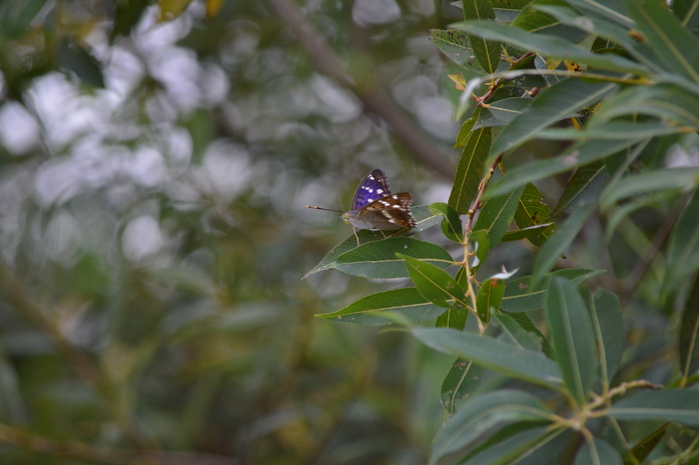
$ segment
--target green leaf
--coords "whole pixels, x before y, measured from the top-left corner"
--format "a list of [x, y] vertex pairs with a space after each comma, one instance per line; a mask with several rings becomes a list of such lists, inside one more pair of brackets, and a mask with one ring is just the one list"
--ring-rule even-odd
[[656, 429], [636, 444], [631, 451], [631, 452], [636, 459], [638, 463], [643, 463], [650, 454], [661, 441], [664, 437], [669, 423], [665, 423], [665, 424]]
[[683, 378], [687, 378], [699, 370], [699, 275], [698, 275], [687, 298], [680, 322], [679, 331], [678, 349], [680, 361], [680, 368]]
[[699, 396], [695, 390], [666, 389], [658, 391], [646, 391], [623, 400], [615, 404], [608, 410], [607, 415], [615, 419], [632, 421], [655, 420], [674, 421], [689, 426], [699, 426]]
[[554, 209], [552, 215], [556, 216], [590, 202], [596, 199], [608, 181], [609, 177], [605, 168], [605, 164], [601, 161], [597, 161], [578, 168], [568, 182], [564, 190], [558, 203]]
[[[478, 61], [487, 74], [492, 74], [496, 72], [500, 64], [501, 44], [475, 36], [469, 35], [469, 38], [473, 52]], [[489, 0], [462, 0], [464, 17], [465, 19], [488, 20], [495, 19], [495, 14], [492, 8]]]
[[569, 149], [561, 156], [529, 163], [510, 170], [501, 178], [490, 184], [483, 197], [485, 199], [506, 193], [532, 182], [560, 173], [572, 170], [580, 166], [605, 158], [641, 141], [643, 139], [628, 139], [626, 140], [591, 140], [584, 142]]
[[441, 227], [444, 234], [448, 239], [458, 243], [463, 243], [463, 226], [458, 213], [453, 208], [446, 204], [441, 202], [430, 204], [430, 209], [434, 212], [443, 215], [444, 218], [441, 223]]
[[434, 29], [430, 31], [430, 41], [444, 54], [458, 65], [470, 70], [481, 73], [485, 72], [474, 56], [467, 34], [463, 31], [453, 29], [445, 30]]
[[490, 251], [499, 243], [506, 232], [511, 222], [518, 207], [519, 201], [523, 188], [520, 188], [507, 194], [489, 199], [483, 206], [474, 227], [475, 230], [485, 230], [488, 234], [488, 244]]
[[575, 465], [622, 465], [623, 463], [621, 456], [610, 444], [603, 440], [595, 437], [592, 442], [586, 442], [577, 454], [575, 461]]
[[114, 17], [114, 22], [111, 37], [111, 41], [113, 41], [115, 37], [120, 35], [123, 36], [128, 35], [131, 31], [138, 23], [142, 15], [154, 0], [124, 0], [122, 1], [116, 2], [116, 11]]
[[521, 464], [544, 464], [548, 458], [557, 456], [565, 445], [566, 436], [560, 434], [568, 430], [564, 428], [540, 428], [541, 422], [518, 422], [507, 425], [494, 434], [483, 444], [475, 448], [474, 453], [469, 453], [461, 465], [504, 465], [516, 463]]
[[552, 223], [544, 223], [544, 224], [532, 226], [527, 228], [510, 231], [506, 232], [501, 241], [503, 242], [508, 241], [516, 241], [524, 239], [536, 238], [540, 235], [542, 231], [547, 230], [552, 226], [556, 226]]
[[485, 369], [470, 361], [458, 357], [447, 374], [441, 386], [441, 400], [448, 414], [452, 414], [455, 410], [455, 405], [456, 401], [463, 399], [472, 394], [480, 386]]
[[486, 260], [489, 250], [489, 245], [488, 232], [484, 230], [477, 230], [469, 235], [469, 243], [471, 247], [471, 251], [475, 250], [475, 258], [472, 263], [472, 268], [474, 274], [480, 266]]
[[434, 464], [442, 457], [462, 449], [475, 441], [489, 430], [519, 421], [535, 421], [548, 420], [552, 414], [540, 400], [533, 396], [522, 391], [510, 390], [501, 390], [480, 396], [469, 401], [450, 419], [434, 441], [429, 463]]
[[625, 198], [641, 193], [646, 193], [696, 187], [699, 182], [699, 168], [688, 168], [665, 169], [659, 169], [645, 172], [640, 174], [628, 176], [616, 182], [607, 192], [601, 202], [600, 209], [607, 209], [614, 203]]
[[436, 305], [446, 308], [459, 307], [463, 308], [467, 307], [465, 299], [464, 291], [454, 278], [442, 269], [427, 262], [424, 262], [410, 256], [397, 253], [397, 257], [404, 260], [408, 270], [410, 277], [418, 290], [423, 296]]
[[541, 354], [533, 351], [522, 349], [492, 338], [445, 328], [430, 328], [412, 327], [413, 335], [430, 347], [436, 350], [470, 360], [485, 368], [513, 377], [552, 388], [558, 388], [562, 380], [560, 372], [555, 363]]
[[685, 29], [677, 18], [667, 8], [659, 2], [654, 0], [624, 0], [629, 15], [635, 22], [637, 27], [645, 36], [649, 45], [655, 53], [666, 65], [668, 69], [684, 76], [695, 83], [699, 83], [699, 44], [696, 37], [689, 30]]
[[542, 247], [540, 252], [535, 261], [531, 284], [535, 287], [545, 274], [551, 270], [555, 264], [575, 238], [595, 209], [596, 205], [592, 203], [576, 209], [562, 225], [558, 229], [555, 235]]
[[105, 85], [100, 62], [84, 48], [69, 39], [63, 39], [58, 54], [58, 60], [60, 65], [75, 73], [82, 82], [93, 87], [100, 88], [104, 88]]
[[464, 121], [457, 136], [457, 139], [454, 148], [460, 148], [465, 147], [469, 139], [474, 126], [479, 117], [482, 107], [477, 107], [474, 111], [472, 117]]
[[575, 285], [562, 277], [553, 277], [549, 286], [546, 310], [546, 317], [550, 329], [552, 344], [566, 385], [570, 393], [580, 406], [585, 405], [589, 399], [590, 393], [597, 378], [598, 363], [593, 330], [588, 311]]
[[699, 24], [699, 1], [695, 0], [674, 0], [672, 4], [673, 12], [678, 18], [682, 26], [691, 31], [695, 29]]
[[580, 269], [571, 268], [558, 270], [544, 276], [541, 285], [537, 287], [532, 286], [531, 282], [532, 276], [527, 276], [508, 282], [505, 291], [505, 295], [501, 304], [501, 309], [509, 313], [516, 312], [526, 312], [545, 308], [546, 299], [546, 293], [549, 285], [549, 281], [552, 276], [561, 276], [572, 281], [575, 285], [579, 285], [588, 279], [604, 272], [603, 270]]
[[435, 325], [437, 327], [452, 328], [460, 331], [464, 329], [470, 311], [464, 308], [453, 307], [447, 309], [444, 313], [437, 318]]
[[[666, 262], [667, 272], [664, 284], [665, 291], [670, 293], [679, 288], [688, 277], [696, 271], [699, 266], [699, 193], [695, 192], [683, 210], [674, 226], [670, 235]], [[686, 168], [674, 171], [681, 176], [683, 172], [694, 171]]]
[[629, 18], [622, 2], [618, 0], [568, 0], [567, 3], [584, 13], [588, 13], [591, 17], [599, 16], [608, 20], [627, 27], [633, 27], [633, 21]]
[[543, 196], [534, 184], [528, 183], [524, 188], [515, 214], [514, 219], [519, 228], [523, 229], [542, 224], [551, 224], [545, 228], [539, 230], [536, 235], [528, 237], [531, 243], [540, 248], [556, 231], [556, 227], [552, 220], [550, 207], [544, 203]]
[[515, 118], [500, 134], [491, 147], [490, 155], [495, 156], [507, 150], [514, 149], [523, 143], [536, 137], [536, 133], [561, 120], [572, 116], [585, 107], [590, 106], [618, 88], [617, 84], [611, 83], [592, 83], [570, 78], [555, 84], [539, 95], [533, 102], [529, 110]]
[[396, 311], [412, 322], [421, 322], [437, 317], [444, 313], [444, 309], [435, 305], [429, 301], [415, 288], [402, 288], [368, 295], [359, 299], [348, 306], [335, 312], [315, 315], [317, 317], [340, 322], [370, 325], [381, 325], [393, 323], [392, 321], [376, 313], [387, 311]]
[[536, 351], [542, 351], [548, 358], [555, 359], [555, 354], [553, 348], [548, 340], [534, 324], [526, 313], [521, 312], [511, 313], [501, 311], [495, 313], [496, 318], [518, 343], [523, 348]]
[[495, 118], [505, 123], [509, 123], [515, 119], [515, 118], [529, 109], [534, 100], [530, 98], [514, 97], [510, 98], [507, 98], [493, 102], [486, 106]]
[[[464, 30], [472, 36], [478, 36], [482, 38], [507, 43], [518, 49], [530, 51], [551, 58], [562, 60], [570, 60], [593, 67], [611, 71], [624, 72], [630, 72], [642, 75], [648, 74], [647, 69], [636, 63], [617, 55], [609, 54], [597, 54], [561, 38], [538, 34], [530, 33], [516, 27], [500, 24], [493, 21], [477, 21], [472, 20], [454, 24], [451, 27]], [[473, 44], [473, 37], [470, 42]]]
[[479, 185], [484, 175], [485, 167], [485, 161], [488, 155], [491, 143], [491, 130], [488, 128], [481, 128], [470, 133], [467, 143], [463, 150], [457, 167], [454, 184], [449, 199], [449, 205], [460, 214], [466, 214], [471, 206], [476, 197]]
[[504, 295], [505, 288], [505, 284], [504, 280], [496, 278], [491, 278], [482, 283], [479, 289], [476, 302], [478, 316], [481, 321], [486, 324], [490, 321], [490, 308], [498, 309]]
[[16, 39], [22, 36], [32, 21], [38, 15], [48, 0], [25, 0], [14, 2], [2, 2], [0, 9], [0, 30], [2, 34], [11, 38]]
[[377, 231], [361, 230], [357, 231], [357, 237], [354, 234], [348, 237], [328, 253], [321, 262], [317, 265], [302, 278], [304, 279], [313, 274], [334, 268], [339, 256], [357, 247], [357, 238], [359, 238], [360, 244], [384, 239], [384, 234], [389, 237], [399, 237], [403, 235], [412, 234], [426, 229], [438, 224], [442, 221], [442, 215], [436, 214], [431, 211], [428, 206], [419, 206], [410, 208], [416, 220], [417, 224], [416, 228], [405, 228], [400, 230], [379, 232]]
[[588, 126], [585, 130], [581, 131], [574, 128], [557, 128], [542, 130], [537, 133], [537, 138], [552, 140], [580, 140], [601, 139], [614, 140], [646, 138], [689, 132], [693, 128], [678, 126], [669, 121], [664, 122], [656, 121], [633, 122], [629, 121], [618, 121], [614, 120], [600, 125]]
[[348, 274], [373, 279], [408, 277], [409, 275], [404, 260], [395, 255], [399, 253], [416, 258], [424, 259], [428, 262], [445, 269], [453, 263], [453, 259], [442, 247], [428, 242], [410, 238], [388, 238], [378, 241], [369, 242], [344, 253], [337, 258], [334, 268]]
[[600, 288], [595, 294], [590, 306], [590, 313], [598, 344], [598, 348], [603, 365], [602, 368], [606, 368], [606, 379], [611, 380], [616, 372], [622, 357], [626, 338], [624, 322], [619, 299], [615, 293], [606, 289]]

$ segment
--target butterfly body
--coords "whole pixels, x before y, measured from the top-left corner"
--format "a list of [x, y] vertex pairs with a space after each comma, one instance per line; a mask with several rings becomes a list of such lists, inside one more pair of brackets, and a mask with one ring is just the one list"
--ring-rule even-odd
[[357, 229], [382, 230], [396, 230], [408, 227], [413, 228], [417, 226], [416, 221], [410, 210], [410, 206], [413, 202], [412, 194], [406, 193], [392, 194], [389, 188], [387, 176], [377, 168], [367, 175], [360, 184], [356, 191], [353, 199], [351, 211], [344, 213], [342, 219]]

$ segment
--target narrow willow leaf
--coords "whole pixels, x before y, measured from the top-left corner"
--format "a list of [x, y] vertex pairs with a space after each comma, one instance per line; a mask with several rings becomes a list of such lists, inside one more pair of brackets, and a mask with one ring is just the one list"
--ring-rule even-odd
[[[466, 459], [460, 463], [464, 465], [481, 465], [532, 464], [540, 465], [547, 462], [548, 458], [557, 456], [566, 444], [565, 428], [542, 428], [539, 422], [518, 422], [506, 426], [489, 438], [484, 445], [488, 447], [477, 446], [477, 454], [468, 454]], [[508, 435], [510, 428], [519, 426], [520, 430]], [[530, 424], [529, 428], [523, 428]]]
[[[665, 290], [668, 294], [679, 288], [688, 277], [696, 271], [699, 266], [699, 226], [697, 222], [699, 218], [699, 194], [695, 192], [683, 210], [674, 226], [669, 239], [669, 245], [667, 255], [667, 273], [664, 285]], [[686, 168], [674, 171], [691, 171]]]
[[680, 368], [683, 378], [687, 378], [699, 370], [699, 274], [693, 285], [686, 302], [682, 315], [679, 330], [678, 350], [680, 358]]
[[515, 214], [514, 219], [519, 228], [523, 229], [542, 224], [550, 224], [546, 228], [539, 230], [536, 235], [527, 237], [531, 243], [540, 248], [556, 231], [556, 226], [551, 217], [551, 211], [549, 206], [544, 203], [543, 196], [533, 183], [528, 183], [524, 188]]
[[560, 38], [530, 33], [518, 28], [497, 23], [493, 21], [478, 21], [471, 20], [453, 24], [452, 27], [464, 30], [469, 33], [471, 37], [475, 35], [482, 38], [507, 43], [519, 49], [531, 51], [553, 59], [570, 60], [593, 67], [611, 71], [628, 72], [644, 75], [648, 73], [647, 69], [636, 63], [616, 55], [607, 54], [603, 55], [594, 53], [582, 47]]
[[[497, 319], [501, 322], [506, 329], [520, 344], [524, 348], [537, 351], [541, 350], [548, 358], [555, 359], [555, 354], [553, 348], [548, 340], [534, 324], [526, 313], [521, 312], [511, 313], [501, 311], [496, 314]], [[526, 339], [522, 332], [526, 334]]]
[[441, 226], [443, 232], [448, 239], [459, 243], [463, 243], [463, 226], [458, 213], [453, 208], [446, 204], [441, 202], [437, 202], [429, 205], [433, 212], [441, 214], [444, 216]]
[[663, 5], [656, 1], [650, 0], [624, 0], [630, 17], [635, 21], [637, 27], [645, 36], [650, 46], [669, 69], [684, 76], [695, 83], [699, 83], [699, 44], [696, 37], [689, 30], [685, 29], [677, 18]]
[[436, 305], [446, 308], [457, 307], [463, 308], [467, 307], [465, 300], [464, 291], [454, 278], [441, 268], [431, 264], [403, 254], [397, 253], [397, 257], [404, 260], [408, 270], [410, 277], [418, 290], [423, 296]]
[[598, 161], [580, 167], [577, 169], [568, 182], [564, 190], [558, 203], [554, 209], [552, 215], [556, 216], [578, 207], [582, 204], [587, 203], [597, 198], [606, 184], [609, 178], [603, 162]]
[[552, 414], [541, 401], [535, 397], [522, 391], [510, 390], [502, 390], [483, 395], [473, 399], [464, 405], [448, 422], [434, 441], [429, 463], [434, 464], [442, 457], [465, 447], [475, 441], [490, 429], [525, 420], [534, 421], [548, 420]]
[[511, 222], [518, 207], [519, 201], [523, 188], [520, 188], [502, 196], [490, 198], [483, 206], [474, 227], [475, 230], [485, 230], [488, 234], [488, 245], [491, 250], [499, 243], [506, 232]]
[[606, 368], [606, 379], [611, 380], [616, 372], [622, 357], [626, 338], [624, 322], [619, 298], [614, 292], [601, 288], [595, 294], [590, 306], [590, 310], [593, 324], [597, 337], [600, 355]]
[[447, 309], [444, 313], [437, 318], [435, 326], [437, 327], [452, 328], [460, 331], [464, 329], [470, 311], [464, 308], [452, 307]]
[[[469, 35], [472, 49], [478, 61], [487, 74], [494, 74], [498, 69], [500, 64], [501, 46], [499, 43], [476, 36]], [[491, 20], [495, 19], [495, 14], [492, 8], [489, 0], [462, 0], [464, 19], [487, 20]]]
[[618, 0], [568, 0], [567, 3], [584, 13], [589, 13], [593, 16], [600, 16], [621, 25], [629, 27], [634, 27], [633, 21], [629, 18], [622, 1]]
[[650, 171], [635, 175], [628, 176], [616, 182], [606, 193], [601, 202], [600, 208], [604, 210], [616, 202], [636, 194], [664, 191], [686, 188], [694, 188], [699, 182], [699, 168], [676, 168], [674, 169], [659, 169]]
[[414, 336], [433, 349], [471, 360], [485, 368], [510, 376], [553, 388], [558, 388], [562, 380], [560, 371], [554, 362], [539, 353], [519, 348], [493, 338], [444, 328], [431, 329], [418, 327], [413, 327], [412, 332]]
[[476, 63], [471, 46], [468, 39], [468, 35], [463, 31], [453, 29], [445, 30], [435, 29], [431, 30], [429, 39], [438, 49], [459, 66], [476, 71], [483, 71], [482, 67]]
[[537, 138], [551, 140], [580, 140], [603, 139], [612, 140], [635, 139], [642, 137], [648, 138], [688, 132], [692, 130], [694, 126], [678, 126], [672, 122], [651, 121], [641, 122], [619, 121], [612, 121], [599, 125], [589, 126], [583, 131], [573, 128], [557, 128], [542, 130], [537, 133]]
[[487, 107], [495, 118], [505, 123], [509, 123], [521, 114], [526, 112], [530, 107], [534, 100], [530, 98], [515, 97], [511, 98], [507, 98], [490, 103]]
[[674, 421], [689, 426], [699, 426], [699, 396], [695, 390], [666, 389], [658, 391], [647, 391], [640, 393], [616, 403], [607, 412], [608, 416], [621, 420], [635, 421], [652, 420]]
[[543, 224], [537, 225], [522, 229], [512, 231], [508, 231], [503, 237], [501, 241], [503, 242], [508, 241], [514, 241], [539, 237], [543, 230], [548, 230], [551, 226], [555, 226], [554, 223], [545, 223]]
[[618, 85], [611, 83], [591, 83], [571, 78], [553, 85], [534, 100], [529, 110], [514, 119], [500, 134], [491, 147], [490, 155], [494, 156], [506, 151], [517, 147], [523, 143], [536, 137], [536, 133], [561, 120], [572, 116], [585, 107], [590, 106], [617, 89]]
[[531, 283], [532, 276], [527, 276], [508, 282], [506, 286], [505, 295], [501, 304], [501, 309], [510, 313], [515, 312], [526, 312], [545, 308], [545, 299], [547, 290], [549, 285], [549, 281], [552, 276], [560, 276], [570, 280], [576, 287], [588, 279], [605, 272], [604, 270], [582, 269], [569, 268], [558, 270], [544, 276], [541, 285], [535, 288]]
[[363, 297], [346, 307], [335, 312], [315, 315], [317, 317], [335, 321], [368, 325], [378, 325], [391, 324], [391, 320], [376, 314], [385, 311], [396, 311], [412, 322], [420, 322], [435, 318], [444, 313], [444, 309], [435, 305], [424, 297], [416, 288], [402, 288], [373, 294]]
[[463, 150], [458, 164], [454, 183], [449, 200], [449, 205], [460, 214], [466, 214], [476, 197], [479, 185], [484, 175], [485, 167], [485, 161], [488, 155], [491, 143], [491, 130], [488, 128], [483, 128], [471, 132], [467, 142]]
[[610, 444], [603, 440], [595, 437], [592, 442], [586, 442], [577, 454], [574, 464], [577, 465], [622, 465], [623, 463], [621, 456]]
[[536, 259], [532, 276], [531, 285], [536, 286], [546, 273], [552, 269], [559, 257], [561, 257], [565, 251], [575, 238], [595, 209], [596, 205], [592, 203], [576, 209], [562, 225], [558, 229], [556, 233], [542, 248]]
[[446, 268], [454, 263], [452, 257], [441, 247], [431, 243], [410, 238], [390, 238], [367, 243], [338, 256], [333, 268], [348, 274], [373, 279], [406, 277], [410, 276], [403, 260], [395, 256], [397, 252], [405, 255], [424, 260], [442, 268]]
[[505, 284], [504, 280], [496, 278], [491, 278], [482, 283], [479, 289], [476, 302], [477, 304], [477, 311], [479, 318], [483, 323], [488, 324], [490, 317], [490, 308], [498, 309], [504, 295], [505, 288]]
[[455, 144], [454, 148], [460, 148], [465, 147], [469, 139], [474, 126], [479, 117], [482, 107], [477, 107], [474, 111], [472, 117], [464, 121], [457, 136], [456, 144]]
[[[357, 238], [358, 236], [360, 244], [384, 239], [384, 235], [380, 231], [359, 230], [356, 238], [354, 234], [348, 237], [328, 253], [321, 262], [317, 265], [302, 278], [304, 279], [313, 274], [323, 271], [335, 268], [336, 261], [339, 256], [357, 247]], [[428, 206], [419, 206], [410, 208], [416, 220], [417, 224], [416, 228], [406, 228], [399, 230], [382, 232], [389, 237], [399, 237], [404, 235], [411, 234], [427, 229], [440, 223], [442, 219], [441, 215], [433, 213]]]
[[636, 444], [631, 451], [631, 452], [636, 459], [638, 463], [644, 463], [645, 460], [655, 448], [662, 440], [666, 434], [666, 430], [670, 423], [665, 423], [665, 424], [656, 429]]
[[563, 278], [553, 277], [549, 286], [546, 310], [546, 316], [557, 361], [561, 370], [565, 383], [572, 397], [582, 406], [586, 404], [589, 399], [590, 393], [597, 378], [598, 363], [593, 330], [588, 311], [575, 285]]
[[563, 155], [548, 159], [531, 162], [513, 169], [496, 181], [490, 184], [483, 197], [485, 199], [503, 194], [525, 185], [529, 182], [533, 182], [560, 173], [573, 170], [578, 167], [607, 157], [628, 148], [633, 145], [643, 141], [643, 139], [627, 139], [625, 140], [590, 140], [569, 149]]
[[677, 16], [682, 26], [691, 31], [695, 29], [699, 24], [699, 2], [696, 0], [674, 0], [672, 4], [673, 13]]
[[448, 414], [454, 413], [456, 401], [463, 399], [472, 394], [480, 386], [485, 369], [470, 361], [458, 357], [447, 374], [441, 386], [441, 400]]

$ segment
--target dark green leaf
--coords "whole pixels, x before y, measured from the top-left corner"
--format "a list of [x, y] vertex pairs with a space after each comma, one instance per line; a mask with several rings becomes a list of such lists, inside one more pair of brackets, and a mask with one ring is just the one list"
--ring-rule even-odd
[[443, 232], [448, 239], [459, 243], [463, 243], [463, 226], [458, 213], [453, 208], [446, 204], [441, 202], [437, 202], [429, 205], [433, 212], [444, 215], [444, 218], [441, 223], [441, 227]]
[[410, 277], [418, 290], [423, 296], [436, 305], [446, 308], [457, 307], [463, 308], [467, 307], [465, 299], [464, 291], [454, 278], [442, 269], [427, 262], [424, 262], [410, 256], [397, 253], [397, 257], [404, 260], [408, 270]]
[[91, 86], [99, 88], [104, 88], [104, 80], [100, 62], [86, 50], [78, 44], [67, 39], [64, 39], [58, 52], [58, 58], [60, 65], [75, 73], [82, 82]]
[[636, 444], [631, 451], [631, 452], [636, 459], [638, 463], [643, 463], [648, 456], [662, 440], [664, 437], [669, 423], [665, 423], [665, 424], [656, 429]]
[[348, 237], [328, 253], [321, 262], [305, 275], [303, 279], [313, 274], [323, 271], [335, 268], [336, 261], [339, 256], [357, 247], [357, 238], [358, 236], [360, 244], [384, 239], [384, 234], [389, 237], [397, 237], [421, 231], [440, 223], [443, 217], [439, 214], [435, 214], [430, 210], [428, 206], [419, 206], [410, 208], [416, 220], [417, 224], [416, 228], [406, 228], [395, 231], [384, 231], [384, 232], [364, 230], [357, 231], [357, 237], [354, 234]]
[[132, 28], [136, 26], [143, 14], [153, 1], [151, 0], [124, 0], [116, 2], [116, 12], [114, 18], [114, 23], [112, 31], [112, 40], [117, 36], [122, 35], [122, 36], [130, 34]]
[[455, 29], [445, 30], [434, 29], [430, 31], [430, 40], [437, 48], [458, 65], [470, 70], [478, 72], [484, 72], [482, 68], [475, 58], [468, 39], [468, 35], [464, 31], [460, 31]]
[[[561, 436], [566, 428], [540, 428], [541, 422], [518, 422], [507, 425], [494, 434], [482, 445], [476, 448], [475, 454], [469, 453], [461, 465], [504, 465], [516, 463], [523, 465], [528, 461], [533, 464], [540, 465], [548, 458], [556, 456], [565, 444], [565, 436]], [[546, 450], [549, 445], [553, 446], [551, 450]]]
[[569, 0], [566, 2], [580, 11], [589, 14], [593, 17], [598, 16], [614, 22], [624, 26], [633, 27], [633, 22], [628, 16], [623, 4], [622, 0]]
[[699, 3], [695, 0], [673, 0], [672, 5], [673, 13], [677, 16], [682, 26], [691, 31], [695, 29], [699, 24]]
[[[699, 182], [699, 168], [676, 168], [674, 169], [659, 169], [645, 172], [640, 174], [628, 176], [616, 182], [606, 193], [601, 202], [600, 208], [605, 209], [614, 203], [625, 198], [641, 193], [646, 193], [679, 189], [686, 188], [694, 188]], [[684, 237], [681, 239], [686, 239], [689, 237]]]
[[526, 313], [521, 312], [511, 313], [501, 311], [495, 313], [496, 317], [504, 327], [523, 348], [536, 351], [541, 351], [548, 357], [555, 360], [555, 354], [553, 348], [548, 340], [534, 324]]
[[488, 244], [490, 251], [499, 243], [506, 232], [511, 222], [518, 207], [519, 201], [523, 188], [520, 188], [502, 196], [490, 198], [483, 206], [474, 227], [475, 230], [486, 230], [488, 234]]
[[624, 322], [621, 308], [621, 304], [618, 297], [614, 292], [601, 288], [596, 293], [590, 307], [592, 321], [598, 342], [600, 355], [606, 367], [606, 379], [611, 380], [616, 372], [622, 357], [626, 338]]
[[457, 136], [457, 139], [454, 148], [460, 148], [465, 147], [469, 139], [474, 126], [478, 119], [481, 111], [483, 107], [478, 107], [474, 110], [473, 114], [470, 119], [465, 120], [461, 127]]
[[429, 301], [415, 288], [403, 288], [372, 294], [365, 296], [346, 307], [333, 313], [317, 314], [316, 317], [342, 322], [354, 323], [368, 325], [376, 325], [391, 324], [391, 320], [376, 314], [385, 311], [394, 311], [400, 313], [412, 322], [420, 322], [434, 318], [444, 313], [444, 309], [434, 305]]
[[[487, 74], [492, 74], [496, 72], [500, 66], [501, 44], [476, 36], [469, 35], [469, 38], [473, 52], [478, 61]], [[464, 17], [465, 19], [486, 20], [495, 19], [495, 14], [492, 8], [489, 0], [462, 0]]]
[[424, 259], [428, 262], [445, 269], [453, 263], [453, 258], [441, 247], [431, 243], [410, 238], [389, 238], [363, 244], [339, 256], [334, 264], [334, 268], [351, 275], [377, 279], [405, 277], [409, 276], [404, 260], [395, 255], [399, 253], [416, 258]]
[[515, 97], [511, 98], [507, 98], [490, 103], [487, 107], [495, 118], [505, 123], [509, 123], [515, 119], [515, 118], [529, 109], [534, 100], [530, 98]]
[[441, 400], [448, 414], [452, 414], [455, 409], [455, 402], [465, 398], [473, 393], [480, 386], [485, 369], [467, 360], [461, 358], [457, 358], [444, 380], [441, 387]]
[[449, 205], [460, 214], [466, 214], [471, 206], [471, 203], [475, 200], [480, 182], [484, 175], [485, 167], [485, 161], [488, 155], [491, 143], [491, 130], [488, 128], [482, 128], [471, 132], [468, 140], [459, 160], [454, 183], [449, 200]]
[[678, 349], [680, 361], [680, 370], [684, 379], [695, 373], [699, 368], [699, 274], [693, 285], [685, 304], [679, 328], [679, 334]]
[[556, 359], [562, 372], [565, 383], [570, 393], [580, 406], [585, 405], [589, 399], [590, 393], [597, 378], [598, 363], [593, 330], [588, 311], [575, 285], [562, 277], [553, 277], [549, 286], [546, 310], [546, 317], [550, 329], [552, 344], [556, 354]]
[[485, 368], [513, 377], [550, 387], [558, 388], [562, 380], [560, 372], [555, 363], [540, 353], [519, 348], [494, 338], [443, 328], [432, 329], [415, 327], [411, 330], [417, 338], [430, 347], [437, 350], [471, 360]]
[[537, 234], [528, 237], [531, 243], [540, 248], [556, 231], [556, 227], [552, 220], [550, 207], [544, 203], [543, 196], [533, 183], [528, 183], [524, 188], [515, 214], [514, 219], [519, 228], [523, 229], [542, 224], [551, 224], [545, 228], [537, 230]]
[[496, 278], [491, 278], [482, 283], [479, 289], [476, 302], [477, 304], [477, 311], [479, 318], [483, 323], [487, 324], [490, 319], [490, 308], [498, 309], [503, 297], [505, 289], [505, 284], [504, 280]]
[[535, 238], [539, 236], [544, 230], [548, 230], [552, 226], [556, 226], [552, 223], [544, 223], [544, 224], [532, 226], [528, 228], [511, 231], [509, 231], [502, 237], [502, 242], [509, 241], [516, 241], [524, 239], [529, 239], [533, 237]]
[[696, 37], [689, 30], [685, 29], [677, 18], [668, 10], [666, 6], [655, 0], [624, 0], [629, 15], [635, 22], [637, 27], [645, 36], [649, 45], [666, 65], [668, 69], [684, 76], [695, 83], [699, 83], [699, 44]]
[[549, 419], [551, 413], [541, 401], [535, 397], [522, 391], [508, 390], [503, 390], [486, 394], [473, 399], [468, 402], [454, 415], [440, 432], [434, 442], [429, 463], [434, 464], [442, 457], [462, 449], [478, 439], [484, 433], [491, 429], [503, 426], [514, 422], [525, 421], [539, 421]]
[[460, 331], [464, 329], [469, 314], [469, 310], [465, 308], [452, 307], [448, 309], [437, 318], [435, 326], [437, 327], [452, 328]]
[[603, 162], [598, 161], [580, 167], [577, 169], [568, 182], [558, 203], [554, 209], [552, 215], [556, 216], [590, 202], [597, 198], [606, 184], [609, 178]]
[[6, 1], [1, 3], [0, 10], [0, 33], [14, 39], [21, 37], [25, 32], [32, 21], [45, 5], [48, 0], [24, 0], [22, 1]]
[[654, 420], [674, 421], [689, 426], [699, 426], [699, 394], [694, 390], [665, 389], [658, 391], [645, 391], [615, 404], [608, 411], [608, 416], [621, 420], [635, 421]]
[[[680, 215], [670, 234], [666, 265], [667, 269], [664, 285], [666, 292], [670, 293], [679, 288], [687, 278], [699, 268], [699, 193], [695, 192]], [[684, 168], [672, 172], [684, 178], [683, 173], [690, 173], [695, 170]], [[697, 182], [692, 178], [685, 181], [692, 182]], [[658, 173], [658, 170], [652, 172]]]
[[622, 465], [622, 459], [620, 454], [607, 442], [595, 437], [592, 442], [586, 442], [577, 454], [575, 461], [575, 465]]

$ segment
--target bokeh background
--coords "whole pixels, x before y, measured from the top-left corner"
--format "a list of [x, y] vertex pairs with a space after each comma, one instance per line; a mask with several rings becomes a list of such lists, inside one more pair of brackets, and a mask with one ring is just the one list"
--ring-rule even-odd
[[459, 152], [451, 148], [459, 126], [451, 120], [457, 90], [447, 80], [448, 64], [428, 40], [429, 30], [460, 20], [460, 10], [440, 0], [290, 1], [202, 0], [30, 0], [0, 2], [0, 464], [152, 463], [311, 464], [421, 464], [445, 417], [439, 398], [439, 383], [453, 360], [422, 347], [402, 334], [314, 319], [314, 314], [335, 311], [370, 291], [390, 287], [331, 272], [301, 278], [352, 230], [334, 214], [305, 209], [306, 203], [345, 210], [360, 179], [374, 167], [386, 171], [396, 191], [411, 191], [420, 205], [448, 199], [450, 172]]

